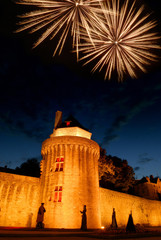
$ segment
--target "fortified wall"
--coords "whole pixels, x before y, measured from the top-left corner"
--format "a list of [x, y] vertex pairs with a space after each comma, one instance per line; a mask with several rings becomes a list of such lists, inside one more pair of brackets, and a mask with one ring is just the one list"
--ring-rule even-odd
[[134, 224], [136, 224], [154, 226], [161, 226], [161, 201], [151, 200], [127, 194], [114, 191], [108, 189], [100, 188], [100, 196], [101, 216], [101, 224], [106, 227], [109, 227], [112, 221], [112, 212], [114, 207], [115, 209], [116, 215], [116, 219], [119, 227], [122, 226], [126, 226], [127, 224], [129, 215], [132, 210], [132, 213]]
[[94, 229], [102, 227], [100, 226], [108, 227], [111, 225], [113, 208], [115, 208], [117, 222], [119, 227], [126, 226], [130, 212], [132, 213], [134, 224], [144, 224], [154, 226], [161, 226], [161, 201], [149, 200], [139, 197], [113, 191], [107, 189], [99, 188], [98, 168], [99, 150], [99, 145], [91, 139], [91, 133], [80, 125], [78, 121], [73, 118], [70, 118], [63, 122], [61, 120], [61, 112], [57, 112], [53, 134], [43, 142], [41, 152], [43, 160], [41, 162], [41, 178], [36, 178], [1, 172], [0, 173], [0, 226], [21, 227], [35, 227], [38, 209], [41, 202], [44, 202], [46, 210], [44, 221], [46, 228], [71, 228], [79, 229], [81, 226], [81, 212], [85, 204], [87, 208], [87, 229]]
[[161, 200], [161, 182], [159, 178], [157, 177], [158, 178], [153, 178], [152, 174], [150, 178], [148, 177], [145, 178], [145, 177], [139, 181], [138, 182], [134, 188], [135, 195], [147, 198], [147, 199], [156, 200]]
[[37, 213], [39, 204], [40, 183], [39, 185], [40, 180], [41, 179], [37, 178], [12, 174], [8, 173], [0, 172], [0, 226], [24, 227], [35, 227], [36, 223]]

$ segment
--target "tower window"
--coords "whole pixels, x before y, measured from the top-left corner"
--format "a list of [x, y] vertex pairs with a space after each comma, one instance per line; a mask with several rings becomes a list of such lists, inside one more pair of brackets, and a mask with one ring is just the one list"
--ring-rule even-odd
[[54, 200], [54, 202], [62, 202], [62, 186], [55, 186]]
[[71, 122], [72, 121], [66, 121], [66, 125], [67, 127], [70, 126]]
[[55, 168], [55, 172], [59, 171], [63, 171], [64, 163], [64, 157], [57, 157], [56, 159]]

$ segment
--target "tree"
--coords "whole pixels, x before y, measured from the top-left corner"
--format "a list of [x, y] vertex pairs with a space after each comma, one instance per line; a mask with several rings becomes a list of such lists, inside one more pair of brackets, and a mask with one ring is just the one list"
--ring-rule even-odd
[[113, 189], [114, 180], [115, 170], [114, 172], [115, 167], [114, 167], [112, 159], [109, 158], [106, 154], [106, 150], [102, 148], [100, 148], [100, 157], [98, 166], [99, 172], [100, 185], [103, 187]]
[[123, 192], [128, 192], [133, 186], [135, 182], [134, 174], [135, 176], [135, 174], [132, 167], [128, 165], [128, 164], [127, 160], [123, 160], [115, 156], [108, 155], [107, 157], [106, 152], [106, 150], [101, 148], [100, 151], [99, 168], [99, 172], [100, 186], [106, 188]]
[[40, 177], [40, 165], [39, 161], [35, 158], [30, 158], [32, 159], [29, 159], [25, 162], [20, 165], [20, 167], [16, 167], [15, 172], [16, 170], [17, 175], [18, 174], [29, 176], [36, 177]]

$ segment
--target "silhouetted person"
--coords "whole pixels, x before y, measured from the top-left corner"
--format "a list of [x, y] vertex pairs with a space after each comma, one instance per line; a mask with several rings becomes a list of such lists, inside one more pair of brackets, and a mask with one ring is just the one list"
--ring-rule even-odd
[[133, 222], [132, 212], [131, 210], [131, 214], [130, 212], [128, 222], [126, 228], [126, 232], [136, 232], [135, 226]]
[[44, 207], [44, 203], [41, 203], [41, 206], [39, 208], [37, 218], [37, 226], [35, 227], [40, 228], [42, 229], [44, 226], [43, 222], [44, 218], [44, 214], [46, 211]]
[[82, 219], [81, 230], [86, 231], [87, 229], [87, 220], [86, 213], [87, 209], [86, 211], [86, 205], [84, 205], [84, 207], [83, 211], [80, 211], [82, 215]]
[[115, 208], [113, 208], [112, 218], [112, 222], [111, 227], [113, 229], [117, 229], [117, 225], [116, 216]]

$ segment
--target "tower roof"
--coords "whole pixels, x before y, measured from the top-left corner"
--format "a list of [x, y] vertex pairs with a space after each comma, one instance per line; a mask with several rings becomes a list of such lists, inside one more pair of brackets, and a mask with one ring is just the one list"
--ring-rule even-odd
[[86, 138], [91, 139], [92, 132], [91, 134], [88, 129], [84, 128], [71, 114], [63, 123], [62, 120], [62, 112], [58, 111], [56, 113], [55, 124], [53, 132], [50, 136], [50, 137], [65, 136], [75, 136], [82, 137]]
[[61, 123], [61, 124], [56, 127], [59, 128], [63, 128], [74, 127], [78, 127], [87, 131], [90, 131], [84, 127], [71, 115], [66, 119], [65, 120], [65, 121]]

